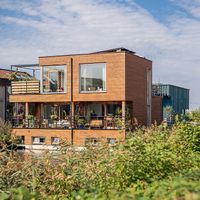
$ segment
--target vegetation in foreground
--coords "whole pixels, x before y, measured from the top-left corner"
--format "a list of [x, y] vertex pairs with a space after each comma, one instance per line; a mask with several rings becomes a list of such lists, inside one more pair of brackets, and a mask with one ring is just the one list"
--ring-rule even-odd
[[[156, 200], [196, 200], [200, 199], [200, 125], [187, 122], [178, 122], [171, 130], [163, 126], [153, 126], [147, 129], [140, 128], [134, 132], [129, 134], [126, 142], [119, 144], [112, 148], [104, 144], [94, 148], [90, 147], [85, 151], [77, 153], [76, 152], [64, 153], [56, 157], [47, 152], [40, 157], [35, 157], [25, 154], [24, 158], [16, 156], [13, 152], [8, 155], [5, 151], [0, 154], [0, 200], [14, 199], [18, 200], [25, 199], [78, 199], [98, 199], [105, 200], [109, 199], [124, 200], [128, 199], [143, 200], [155, 199]], [[199, 114], [189, 116], [190, 120], [198, 122]]]

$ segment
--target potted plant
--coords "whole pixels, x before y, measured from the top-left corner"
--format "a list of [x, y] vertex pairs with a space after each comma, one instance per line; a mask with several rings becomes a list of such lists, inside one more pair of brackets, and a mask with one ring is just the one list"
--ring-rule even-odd
[[54, 115], [51, 115], [51, 119], [55, 121], [56, 120], [58, 120], [58, 116], [56, 114], [52, 114]]
[[34, 118], [34, 116], [32, 115], [28, 115], [27, 118], [29, 120], [33, 120]]
[[84, 129], [85, 127], [86, 122], [85, 119], [78, 119], [78, 125], [80, 129]]
[[16, 72], [14, 72], [10, 74], [9, 80], [12, 81], [18, 81], [18, 78]]

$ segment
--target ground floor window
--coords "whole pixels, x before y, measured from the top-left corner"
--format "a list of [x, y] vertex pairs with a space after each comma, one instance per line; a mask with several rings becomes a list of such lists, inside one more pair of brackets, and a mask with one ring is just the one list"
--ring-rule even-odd
[[45, 137], [35, 136], [37, 137], [32, 137], [32, 144], [45, 144]]
[[85, 139], [85, 143], [86, 147], [88, 145], [96, 146], [100, 143], [100, 139], [98, 138], [87, 138]]
[[18, 139], [19, 144], [25, 144], [25, 136], [17, 136], [17, 141]]
[[60, 138], [58, 137], [52, 137], [51, 139], [51, 143], [52, 145], [56, 145], [60, 143]]
[[113, 145], [117, 144], [116, 143], [116, 138], [107, 138], [107, 140], [108, 144]]

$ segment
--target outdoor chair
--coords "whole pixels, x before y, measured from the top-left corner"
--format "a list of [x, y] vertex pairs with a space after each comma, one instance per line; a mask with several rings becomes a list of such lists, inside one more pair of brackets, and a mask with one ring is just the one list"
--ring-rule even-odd
[[90, 123], [90, 128], [103, 128], [103, 120], [100, 120], [92, 119]]

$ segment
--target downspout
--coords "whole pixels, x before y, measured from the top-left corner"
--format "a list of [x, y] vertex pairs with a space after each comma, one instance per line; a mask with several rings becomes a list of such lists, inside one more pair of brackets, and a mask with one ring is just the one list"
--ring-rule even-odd
[[71, 85], [70, 94], [70, 118], [71, 134], [71, 145], [75, 144], [74, 143], [74, 133], [72, 132], [74, 132], [73, 128], [74, 130], [74, 115], [73, 111], [74, 113], [74, 109], [73, 106], [74, 108], [73, 101], [73, 58], [71, 58], [70, 63], [71, 71], [70, 69], [71, 75], [70, 77], [71, 81], [70, 87]]
[[4, 90], [4, 102], [5, 100], [4, 107], [4, 119], [6, 122], [7, 118], [7, 108], [8, 104], [7, 103], [8, 99], [7, 98], [7, 87], [8, 87], [5, 83]]

